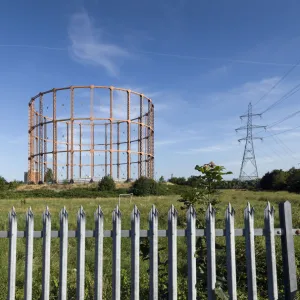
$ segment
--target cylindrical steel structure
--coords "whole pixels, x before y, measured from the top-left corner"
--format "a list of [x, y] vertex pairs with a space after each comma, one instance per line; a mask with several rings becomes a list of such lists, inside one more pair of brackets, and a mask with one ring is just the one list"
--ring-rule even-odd
[[92, 86], [74, 86], [54, 89], [40, 93], [31, 99], [29, 106], [28, 181], [35, 183], [44, 182], [45, 175], [48, 169], [52, 169], [53, 181], [60, 182], [66, 180], [70, 182], [98, 180], [106, 175], [110, 175], [116, 180], [124, 180], [135, 179], [142, 176], [154, 178], [154, 105], [150, 99], [144, 95], [130, 90], [109, 86]]

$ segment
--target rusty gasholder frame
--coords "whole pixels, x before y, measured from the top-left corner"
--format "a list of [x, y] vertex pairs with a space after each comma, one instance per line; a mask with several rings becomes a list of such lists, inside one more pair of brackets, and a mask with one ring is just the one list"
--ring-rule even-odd
[[[154, 178], [154, 106], [151, 99], [142, 94], [129, 90], [114, 87], [90, 85], [92, 86], [74, 86], [54, 89], [40, 93], [31, 99], [29, 103], [29, 129], [28, 182], [39, 183], [44, 182], [44, 176], [48, 168], [52, 169], [54, 182], [66, 181], [71, 182], [86, 180], [93, 181], [105, 175], [109, 175], [118, 180], [127, 180], [144, 176]], [[88, 92], [88, 96], [81, 109], [75, 113], [75, 107], [81, 99], [74, 96], [77, 92], [83, 94]], [[115, 105], [115, 97], [116, 93], [119, 99], [121, 94], [124, 99], [123, 104], [117, 109]], [[95, 92], [106, 90], [107, 94], [107, 100], [102, 97], [95, 98]], [[64, 90], [64, 103], [58, 103], [59, 94]], [[99, 112], [101, 108], [107, 115], [103, 117]], [[134, 175], [132, 171], [133, 167], [138, 169]], [[60, 112], [67, 107], [68, 113]], [[135, 107], [135, 113], [132, 113], [132, 107]], [[87, 138], [83, 137], [87, 129]], [[122, 175], [121, 168], [126, 167]], [[134, 104], [132, 98], [136, 99]], [[101, 132], [97, 133], [99, 127]], [[64, 174], [59, 174], [60, 170]], [[106, 100], [107, 105], [103, 104]], [[137, 137], [133, 136], [136, 132]]]

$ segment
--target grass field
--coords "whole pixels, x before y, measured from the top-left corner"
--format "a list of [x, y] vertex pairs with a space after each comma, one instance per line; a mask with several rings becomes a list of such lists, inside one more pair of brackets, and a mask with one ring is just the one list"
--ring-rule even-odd
[[[35, 230], [42, 230], [42, 212], [48, 204], [52, 217], [52, 230], [59, 230], [59, 211], [65, 205], [69, 214], [69, 230], [76, 230], [76, 214], [81, 204], [87, 215], [86, 229], [91, 231], [94, 227], [94, 219], [93, 214], [99, 204], [104, 212], [105, 223], [104, 229], [112, 229], [111, 214], [118, 203], [118, 198], [104, 198], [102, 199], [26, 199], [25, 205], [19, 200], [0, 200], [0, 230], [8, 230], [8, 212], [13, 205], [16, 209], [18, 218], [18, 230], [25, 230], [25, 213], [28, 207], [32, 207], [35, 217]], [[236, 228], [243, 228], [243, 211], [248, 201], [255, 209], [255, 228], [263, 227], [263, 215], [266, 204], [269, 200], [276, 210], [275, 227], [279, 227], [278, 210], [278, 202], [288, 200], [292, 203], [294, 228], [300, 228], [300, 195], [282, 192], [227, 191], [222, 192], [221, 203], [216, 206], [217, 211], [216, 228], [224, 228], [224, 215], [226, 206], [230, 201], [236, 212]], [[164, 197], [155, 197], [133, 198], [131, 203], [125, 198], [121, 199], [122, 229], [130, 229], [130, 214], [135, 203], [141, 212], [141, 229], [148, 229], [148, 214], [152, 204], [155, 204], [159, 212], [159, 229], [167, 229], [167, 213], [170, 206], [174, 204], [179, 214], [178, 228], [183, 228], [181, 224], [185, 217], [185, 212], [180, 209], [179, 196], [172, 196]], [[130, 281], [130, 242], [129, 238], [123, 238], [122, 243], [122, 299], [129, 299]], [[93, 238], [87, 238], [86, 243], [86, 299], [93, 299], [94, 242]], [[76, 275], [76, 241], [73, 237], [69, 241], [68, 264], [68, 299], [75, 299]], [[34, 299], [40, 299], [42, 266], [42, 260], [41, 255], [42, 239], [34, 239]], [[53, 239], [51, 246], [51, 284], [52, 294], [51, 299], [57, 299], [59, 263], [59, 239]], [[8, 239], [0, 239], [0, 263], [1, 267], [0, 280], [0, 299], [6, 299], [7, 283]], [[111, 257], [112, 253], [111, 248], [112, 244], [110, 238], [105, 238], [104, 257], [104, 299], [111, 299]], [[17, 299], [23, 299], [25, 244], [25, 239], [18, 239], [17, 268]], [[141, 295], [147, 298], [148, 279], [147, 274], [148, 262], [141, 261]], [[178, 238], [178, 250], [179, 268], [185, 269], [186, 246], [184, 238]], [[300, 237], [295, 238], [297, 260], [300, 259]], [[264, 239], [258, 236], [255, 241], [264, 249]], [[159, 243], [163, 246], [167, 245], [166, 238], [160, 238]], [[244, 292], [240, 291], [239, 299], [247, 299]], [[260, 286], [258, 290], [266, 290], [265, 286]], [[225, 238], [216, 238], [222, 243]], [[280, 248], [276, 254], [280, 257]], [[166, 251], [161, 254], [166, 258]], [[260, 299], [265, 299], [263, 292]], [[187, 299], [182, 295], [180, 299]], [[240, 269], [245, 270], [242, 264]], [[185, 287], [182, 281], [183, 288]]]

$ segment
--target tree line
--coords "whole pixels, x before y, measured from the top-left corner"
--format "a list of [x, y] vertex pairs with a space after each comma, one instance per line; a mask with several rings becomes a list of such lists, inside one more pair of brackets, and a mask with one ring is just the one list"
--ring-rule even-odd
[[[245, 181], [240, 182], [238, 179], [227, 180], [223, 180], [217, 183], [217, 189], [247, 189], [251, 190], [282, 191], [287, 191], [296, 193], [300, 193], [300, 169], [293, 168], [286, 171], [281, 169], [276, 169], [270, 172], [268, 172], [261, 178], [257, 180], [253, 180]], [[170, 182], [177, 185], [183, 185], [188, 186], [195, 187], [199, 184], [199, 180], [198, 176], [191, 176], [187, 178], [183, 177], [173, 177], [168, 180]]]

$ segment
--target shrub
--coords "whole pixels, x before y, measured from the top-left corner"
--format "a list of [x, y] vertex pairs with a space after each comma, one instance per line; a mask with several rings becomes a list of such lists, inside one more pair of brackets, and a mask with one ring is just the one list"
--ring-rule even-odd
[[99, 182], [98, 186], [98, 190], [101, 191], [113, 191], [117, 188], [116, 187], [115, 183], [112, 177], [108, 176], [104, 176]]
[[154, 179], [143, 177], [141, 177], [135, 181], [130, 191], [131, 192], [136, 196], [137, 196], [158, 195], [161, 191], [162, 188], [161, 187]]

